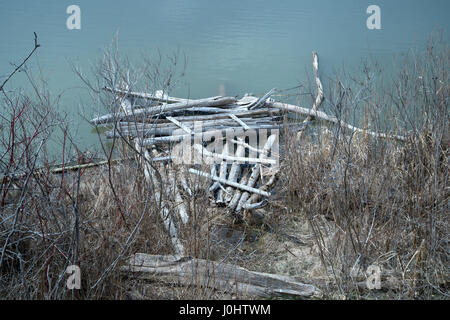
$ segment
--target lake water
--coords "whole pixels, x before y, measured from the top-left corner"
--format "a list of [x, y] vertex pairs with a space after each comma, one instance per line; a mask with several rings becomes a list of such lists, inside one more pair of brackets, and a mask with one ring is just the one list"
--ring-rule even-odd
[[[415, 45], [423, 46], [432, 32], [438, 28], [444, 29], [444, 36], [448, 37], [450, 5], [448, 0], [421, 1], [417, 0], [315, 0], [278, 1], [238, 0], [217, 1], [209, 0], [147, 0], [115, 1], [97, 0], [61, 1], [9, 1], [1, 0], [0, 5], [0, 81], [13, 69], [10, 63], [19, 63], [33, 46], [33, 32], [37, 32], [41, 46], [29, 65], [36, 75], [40, 67], [53, 94], [62, 93], [61, 107], [69, 113], [74, 124], [79, 125], [79, 139], [86, 144], [94, 144], [97, 138], [91, 134], [87, 124], [81, 124], [80, 110], [92, 110], [82, 83], [72, 72], [68, 60], [73, 62], [89, 72], [90, 64], [102, 56], [102, 51], [118, 32], [120, 52], [134, 60], [142, 54], [151, 53], [158, 49], [167, 54], [180, 50], [188, 59], [186, 74], [173, 94], [194, 97], [205, 97], [219, 94], [219, 87], [223, 85], [227, 95], [242, 95], [247, 92], [261, 94], [274, 87], [281, 89], [293, 87], [306, 79], [307, 72], [311, 72], [311, 54], [313, 50], [319, 53], [322, 79], [343, 65], [357, 66], [363, 57], [370, 55], [383, 63], [388, 63], [394, 54], [400, 53]], [[81, 8], [81, 30], [69, 30], [66, 26], [67, 15], [66, 8], [73, 3]], [[368, 5], [379, 5], [381, 12], [381, 30], [369, 30], [366, 25]], [[8, 89], [25, 83], [23, 74], [19, 74], [14, 81], [9, 84]]]

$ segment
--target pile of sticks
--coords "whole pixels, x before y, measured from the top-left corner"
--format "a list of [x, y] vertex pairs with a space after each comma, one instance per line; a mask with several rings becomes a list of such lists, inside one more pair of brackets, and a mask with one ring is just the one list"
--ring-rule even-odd
[[[271, 195], [271, 190], [277, 180], [278, 168], [278, 146], [280, 129], [294, 129], [299, 140], [310, 121], [317, 119], [342, 126], [346, 130], [363, 133], [379, 138], [406, 139], [400, 136], [391, 136], [358, 128], [318, 110], [325, 98], [319, 74], [317, 53], [313, 52], [312, 61], [317, 89], [317, 95], [311, 108], [306, 108], [274, 101], [271, 97], [275, 92], [274, 88], [260, 98], [247, 95], [241, 98], [217, 96], [203, 99], [185, 99], [168, 96], [161, 91], [150, 93], [134, 92], [128, 89], [122, 89], [105, 87], [104, 89], [112, 93], [120, 107], [116, 112], [99, 116], [90, 121], [95, 125], [106, 125], [109, 129], [105, 135], [111, 139], [119, 137], [133, 142], [144, 166], [146, 178], [150, 181], [155, 174], [152, 163], [155, 158], [184, 164], [184, 172], [194, 175], [204, 177], [210, 180], [209, 192], [218, 206], [226, 206], [235, 215], [266, 205]], [[168, 207], [163, 201], [161, 215], [170, 234], [177, 253], [182, 253], [183, 249], [177, 235]], [[209, 172], [202, 171], [192, 166], [186, 155], [182, 145], [188, 141], [190, 150], [202, 159], [202, 164], [209, 164]], [[180, 185], [191, 196], [192, 192], [182, 173], [174, 184], [173, 194], [177, 201], [182, 199], [176, 186]], [[306, 117], [303, 122], [287, 124], [282, 115], [288, 112], [296, 113]], [[184, 224], [189, 220], [184, 206], [178, 205], [176, 207]], [[252, 142], [244, 139], [251, 132], [257, 133], [258, 138]], [[183, 152], [173, 152], [182, 148]], [[265, 132], [265, 137], [259, 133]]]

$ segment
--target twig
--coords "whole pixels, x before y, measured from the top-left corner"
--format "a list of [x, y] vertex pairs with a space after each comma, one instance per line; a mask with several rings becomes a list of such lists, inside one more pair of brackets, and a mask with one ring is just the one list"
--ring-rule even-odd
[[237, 183], [224, 179], [222, 179], [219, 177], [210, 175], [210, 174], [197, 170], [191, 168], [189, 171], [190, 173], [205, 177], [221, 183], [253, 193], [257, 193], [270, 198], [271, 194], [269, 192], [261, 191], [261, 190]]
[[0, 91], [3, 91], [3, 89], [5, 85], [16, 72], [20, 70], [20, 69], [40, 46], [37, 41], [37, 35], [35, 31], [34, 33], [34, 47], [27, 57], [26, 57], [20, 65], [16, 67], [14, 71], [8, 76], [0, 86]]

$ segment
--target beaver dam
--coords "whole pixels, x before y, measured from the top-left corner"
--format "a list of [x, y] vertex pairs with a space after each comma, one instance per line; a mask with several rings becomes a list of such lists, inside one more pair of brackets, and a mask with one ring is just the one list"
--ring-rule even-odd
[[[388, 138], [404, 141], [405, 137], [364, 130], [318, 110], [324, 99], [323, 89], [318, 70], [318, 55], [313, 53], [313, 67], [317, 89], [317, 95], [310, 109], [276, 101], [270, 97], [276, 92], [274, 88], [261, 97], [246, 95], [240, 98], [218, 96], [194, 100], [168, 96], [161, 91], [150, 93], [133, 92], [125, 87], [103, 89], [113, 94], [120, 108], [117, 112], [99, 116], [91, 120], [92, 125], [107, 127], [106, 136], [110, 139], [119, 139], [135, 151], [136, 157], [142, 167], [149, 186], [154, 186], [159, 182], [168, 185], [167, 195], [155, 188], [155, 200], [161, 204], [160, 215], [173, 246], [176, 256], [158, 256], [142, 254], [135, 254], [122, 269], [126, 272], [133, 272], [150, 277], [156, 275], [178, 281], [190, 286], [195, 275], [201, 275], [196, 285], [211, 287], [222, 290], [237, 290], [246, 294], [262, 296], [287, 295], [308, 297], [320, 295], [320, 290], [312, 285], [301, 283], [291, 278], [277, 275], [253, 272], [227, 264], [185, 257], [185, 249], [179, 232], [181, 224], [187, 224], [191, 217], [183, 199], [194, 196], [197, 191], [193, 181], [200, 178], [208, 182], [206, 190], [210, 195], [212, 207], [222, 207], [224, 212], [238, 220], [255, 219], [255, 211], [270, 203], [280, 172], [279, 162], [283, 156], [281, 135], [286, 132], [300, 140], [308, 125], [315, 120], [339, 125], [344, 129], [378, 138]], [[285, 120], [288, 113], [300, 114], [304, 120], [300, 122]], [[215, 274], [213, 282], [208, 275], [212, 270]]]

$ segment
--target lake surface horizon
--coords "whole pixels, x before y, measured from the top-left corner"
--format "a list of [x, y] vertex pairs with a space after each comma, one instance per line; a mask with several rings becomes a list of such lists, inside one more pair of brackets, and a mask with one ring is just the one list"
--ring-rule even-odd
[[[39, 75], [40, 69], [53, 95], [63, 92], [60, 105], [70, 116], [74, 124], [79, 126], [79, 139], [95, 146], [97, 137], [91, 133], [89, 124], [83, 122], [83, 116], [90, 117], [96, 111], [90, 104], [84, 85], [71, 69], [70, 63], [76, 64], [88, 73], [92, 64], [102, 56], [102, 51], [117, 35], [119, 52], [138, 65], [141, 58], [150, 56], [159, 50], [165, 55], [178, 51], [188, 59], [186, 73], [172, 95], [183, 97], [201, 98], [224, 93], [228, 95], [262, 94], [275, 87], [281, 90], [294, 87], [306, 81], [311, 74], [311, 51], [318, 52], [320, 59], [320, 71], [323, 79], [341, 67], [358, 68], [362, 60], [370, 57], [388, 67], [394, 57], [414, 46], [423, 47], [433, 31], [442, 30], [446, 41], [448, 37], [450, 2], [443, 0], [429, 2], [414, 0], [386, 1], [329, 0], [313, 1], [205, 1], [165, 1], [161, 0], [120, 2], [79, 0], [75, 3], [68, 1], [45, 1], [0, 2], [0, 36], [2, 40], [0, 47], [0, 81], [14, 69], [11, 63], [19, 63], [33, 46], [33, 32], [37, 33], [41, 47], [28, 64], [34, 74]], [[377, 5], [381, 12], [381, 30], [372, 30], [367, 27], [369, 5]], [[67, 20], [70, 15], [65, 11], [73, 3], [80, 8], [80, 29], [68, 29]], [[7, 89], [24, 86], [26, 91], [25, 76], [18, 74]], [[92, 109], [92, 114], [79, 114]]]

